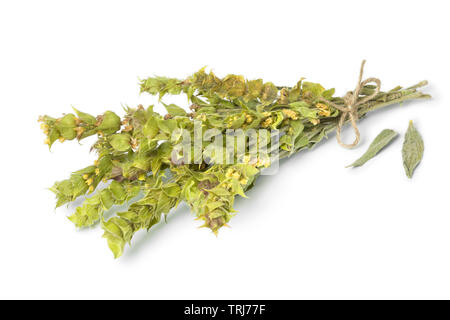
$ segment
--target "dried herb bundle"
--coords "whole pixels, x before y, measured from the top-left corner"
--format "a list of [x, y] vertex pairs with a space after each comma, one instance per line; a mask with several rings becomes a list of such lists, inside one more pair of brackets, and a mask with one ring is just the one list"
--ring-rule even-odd
[[[238, 75], [231, 75], [221, 78], [202, 69], [185, 80], [153, 76], [140, 82], [141, 91], [158, 96], [185, 94], [189, 101], [191, 112], [187, 113], [184, 109], [173, 104], [165, 105], [168, 113], [164, 116], [153, 111], [153, 106], [148, 107], [126, 108], [126, 114], [122, 119], [110, 110], [96, 117], [76, 110], [59, 118], [40, 116], [41, 126], [47, 136], [46, 143], [50, 148], [55, 141], [80, 140], [95, 135], [99, 138], [92, 147], [99, 155], [94, 164], [72, 173], [69, 179], [57, 182], [51, 189], [56, 195], [58, 207], [84, 195], [93, 194], [68, 218], [78, 227], [86, 227], [100, 221], [109, 246], [116, 257], [122, 255], [125, 244], [131, 240], [135, 232], [141, 229], [150, 229], [183, 200], [188, 204], [196, 217], [215, 233], [229, 222], [234, 213], [233, 205], [236, 195], [244, 196], [264, 167], [270, 166], [270, 159], [251, 156], [248, 144], [243, 151], [244, 156], [225, 164], [209, 147], [218, 141], [204, 137], [199, 150], [193, 150], [190, 161], [173, 161], [173, 150], [186, 135], [193, 139], [196, 120], [203, 130], [212, 129], [225, 134], [227, 129], [240, 129], [244, 132], [254, 129], [278, 130], [282, 133], [277, 145], [280, 159], [307, 148], [311, 148], [338, 127], [342, 111], [332, 106], [345, 106], [344, 98], [334, 96], [334, 89], [325, 89], [319, 84], [300, 80], [294, 87], [280, 87], [260, 79], [248, 80]], [[374, 97], [358, 106], [357, 115], [360, 119], [371, 111], [408, 100], [429, 97], [416, 89], [427, 84], [425, 81], [405, 89], [397, 87], [387, 92], [375, 93], [376, 87], [368, 84], [362, 86], [357, 97], [362, 99], [376, 93]], [[129, 205], [127, 210], [104, 221], [103, 214], [113, 206], [127, 204], [139, 194], [143, 197]], [[270, 136], [259, 134], [257, 142], [270, 148], [273, 144]], [[110, 183], [104, 188], [97, 188], [102, 181]]]

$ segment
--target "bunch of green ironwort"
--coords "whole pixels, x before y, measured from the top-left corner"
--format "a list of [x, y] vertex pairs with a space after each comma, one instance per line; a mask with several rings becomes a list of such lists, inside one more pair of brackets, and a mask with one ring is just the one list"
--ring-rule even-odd
[[[127, 107], [123, 119], [110, 110], [97, 117], [74, 109], [74, 114], [66, 114], [59, 118], [40, 116], [41, 126], [47, 137], [45, 142], [50, 148], [55, 141], [80, 140], [94, 135], [98, 138], [92, 148], [98, 154], [98, 158], [93, 164], [72, 173], [69, 179], [56, 182], [51, 189], [57, 196], [57, 208], [82, 196], [87, 196], [84, 201], [69, 218], [78, 227], [88, 227], [99, 221], [109, 246], [115, 257], [121, 256], [125, 246], [139, 229], [149, 229], [157, 223], [183, 200], [188, 204], [196, 217], [216, 234], [221, 227], [226, 226], [234, 214], [233, 204], [237, 194], [245, 198], [245, 192], [254, 185], [255, 179], [275, 161], [315, 145], [344, 122], [349, 122], [349, 118], [342, 118], [346, 106], [345, 97], [334, 97], [334, 89], [327, 90], [317, 83], [307, 82], [302, 79], [292, 87], [281, 87], [261, 79], [247, 80], [241, 75], [229, 75], [223, 78], [202, 69], [186, 79], [153, 77], [140, 81], [140, 91], [159, 96], [185, 94], [191, 107], [189, 112], [174, 104], [164, 105], [169, 113], [162, 115], [152, 110], [154, 106], [131, 108]], [[371, 111], [408, 100], [429, 97], [416, 89], [427, 84], [425, 81], [408, 88], [397, 87], [387, 92], [380, 91], [374, 84], [363, 84], [355, 97], [358, 101], [370, 97], [358, 105], [354, 115], [361, 118]], [[103, 214], [116, 205], [126, 205], [128, 209], [106, 219]], [[243, 138], [239, 144], [239, 132]]]

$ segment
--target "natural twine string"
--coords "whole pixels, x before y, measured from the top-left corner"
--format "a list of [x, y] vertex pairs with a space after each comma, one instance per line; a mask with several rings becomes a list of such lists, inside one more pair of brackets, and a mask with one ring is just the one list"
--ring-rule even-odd
[[[378, 78], [367, 78], [366, 80], [362, 81], [364, 66], [366, 61], [364, 59], [361, 65], [359, 77], [357, 85], [354, 91], [348, 91], [343, 98], [345, 106], [340, 106], [322, 97], [318, 98], [322, 101], [332, 106], [342, 112], [337, 128], [337, 133], [336, 135], [338, 143], [342, 146], [346, 148], [352, 148], [359, 144], [360, 138], [360, 133], [356, 123], [358, 119], [358, 107], [363, 104], [367, 102], [373, 98], [380, 92], [381, 82]], [[355, 133], [355, 141], [351, 144], [346, 144], [342, 142], [341, 137], [341, 129], [345, 122], [348, 116], [352, 127]], [[376, 84], [375, 92], [374, 93], [363, 98], [359, 99], [360, 92], [362, 88], [366, 85], [372, 82]]]

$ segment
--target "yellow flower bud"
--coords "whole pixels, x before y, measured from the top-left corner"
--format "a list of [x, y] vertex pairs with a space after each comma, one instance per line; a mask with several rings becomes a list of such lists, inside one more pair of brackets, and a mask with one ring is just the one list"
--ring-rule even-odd
[[86, 182], [89, 186], [90, 185], [93, 183], [93, 178], [90, 178], [86, 180]]
[[291, 119], [296, 120], [298, 119], [298, 117], [296, 112], [290, 109], [283, 109], [282, 111], [285, 116]]
[[331, 114], [331, 112], [329, 108], [326, 104], [321, 103], [317, 103], [316, 106], [319, 110], [318, 114], [322, 116], [329, 117]]
[[98, 176], [100, 173], [100, 169], [98, 168], [95, 169], [95, 174]]
[[145, 174], [141, 174], [140, 176], [139, 174], [138, 180], [142, 181], [146, 180], [146, 175]]
[[89, 178], [89, 174], [85, 174], [82, 176], [84, 180], [87, 180]]
[[94, 187], [92, 186], [89, 187], [89, 192], [93, 192], [94, 191]]
[[48, 138], [46, 138], [44, 142], [45, 144], [50, 145], [50, 139]]
[[64, 137], [59, 137], [58, 141], [59, 140], [62, 144], [65, 140], [65, 138]]
[[268, 117], [270, 118], [266, 118], [262, 123], [261, 126], [264, 128], [269, 127], [273, 122], [272, 118]]

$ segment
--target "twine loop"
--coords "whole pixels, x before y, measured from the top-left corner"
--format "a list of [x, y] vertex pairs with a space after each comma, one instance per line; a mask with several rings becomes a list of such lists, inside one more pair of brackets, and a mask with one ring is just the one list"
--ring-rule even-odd
[[[322, 97], [318, 98], [323, 102], [327, 103], [342, 112], [337, 128], [336, 136], [339, 144], [346, 148], [352, 148], [359, 144], [360, 138], [360, 133], [356, 123], [358, 119], [358, 107], [374, 98], [380, 91], [381, 81], [376, 78], [368, 78], [362, 81], [364, 66], [366, 61], [362, 60], [358, 82], [354, 90], [347, 92], [343, 98], [344, 102], [344, 106], [338, 105]], [[347, 119], [348, 118], [355, 134], [355, 140], [350, 144], [343, 143], [341, 139], [341, 130]], [[360, 99], [360, 92], [363, 87], [369, 83], [375, 83], [376, 87], [374, 93], [371, 94]]]

